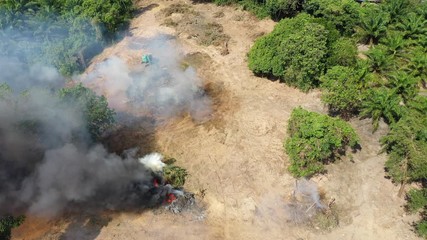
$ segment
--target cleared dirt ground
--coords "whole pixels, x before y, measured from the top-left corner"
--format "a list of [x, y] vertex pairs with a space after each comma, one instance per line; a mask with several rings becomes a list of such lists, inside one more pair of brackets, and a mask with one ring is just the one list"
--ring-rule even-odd
[[212, 119], [204, 123], [194, 123], [190, 117], [177, 118], [157, 127], [152, 137], [156, 140], [154, 149], [177, 159], [179, 164], [187, 169], [190, 175], [186, 184], [187, 189], [198, 194], [198, 198], [207, 210], [201, 215], [188, 214], [174, 215], [170, 213], [151, 211], [140, 213], [115, 213], [94, 222], [66, 220], [46, 221], [31, 218], [15, 232], [15, 239], [204, 239], [396, 239], [418, 239], [409, 224], [416, 218], [406, 215], [402, 206], [406, 201], [397, 197], [399, 186], [395, 186], [387, 179], [383, 168], [386, 156], [378, 154], [380, 147], [378, 142], [379, 136], [387, 131], [384, 125], [373, 135], [369, 120], [351, 120], [361, 139], [362, 151], [353, 155], [353, 162], [346, 160], [328, 166], [328, 174], [313, 179], [326, 194], [326, 199], [335, 198], [340, 218], [340, 225], [331, 231], [324, 231], [305, 225], [296, 225], [286, 220], [284, 205], [295, 184], [295, 179], [286, 171], [289, 161], [283, 150], [283, 141], [286, 137], [287, 121], [293, 108], [300, 106], [313, 111], [326, 112], [320, 101], [320, 92], [315, 90], [306, 94], [282, 84], [254, 76], [247, 67], [246, 55], [256, 38], [272, 30], [275, 23], [269, 20], [259, 20], [247, 13], [232, 7], [220, 7], [210, 4], [194, 4], [184, 1], [203, 21], [219, 23], [229, 38], [227, 45], [221, 43], [216, 46], [206, 46], [200, 43], [197, 35], [192, 34], [192, 25], [185, 25], [185, 14], [175, 13], [168, 17], [174, 21], [174, 27], [164, 26], [165, 18], [161, 10], [178, 1], [162, 1], [140, 1], [140, 12], [131, 23], [130, 34], [117, 44], [107, 49], [94, 59], [89, 71], [93, 70], [93, 65], [113, 55], [120, 57], [132, 65], [137, 65], [142, 52], [131, 47], [134, 42], [161, 34], [174, 35], [183, 55], [193, 54], [188, 62], [197, 67], [199, 76], [203, 79], [214, 100]]

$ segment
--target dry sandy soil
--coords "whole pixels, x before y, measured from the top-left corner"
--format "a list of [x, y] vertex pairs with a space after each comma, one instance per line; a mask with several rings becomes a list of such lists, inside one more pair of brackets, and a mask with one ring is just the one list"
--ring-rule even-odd
[[[131, 64], [137, 64], [141, 53], [129, 47], [131, 42], [160, 34], [169, 34], [175, 36], [183, 54], [199, 53], [204, 58], [197, 63], [198, 73], [213, 94], [214, 102], [212, 119], [203, 123], [194, 123], [189, 117], [177, 118], [157, 127], [154, 133], [155, 150], [178, 159], [178, 163], [190, 172], [186, 185], [187, 189], [198, 194], [199, 201], [206, 209], [204, 213], [196, 215], [192, 213], [177, 215], [164, 212], [148, 211], [141, 213], [116, 213], [90, 221], [74, 218], [62, 220], [43, 220], [30, 217], [23, 226], [14, 232], [14, 239], [213, 239], [388, 239], [418, 239], [409, 224], [416, 218], [406, 215], [402, 206], [406, 201], [396, 196], [399, 188], [386, 179], [383, 167], [387, 156], [377, 154], [380, 148], [378, 142], [379, 136], [387, 131], [384, 125], [373, 135], [369, 120], [355, 120], [351, 121], [361, 138], [362, 150], [354, 155], [353, 161], [343, 160], [328, 167], [328, 173], [313, 179], [326, 194], [326, 199], [334, 198], [340, 217], [339, 227], [327, 232], [307, 225], [298, 225], [288, 221], [284, 206], [295, 184], [295, 179], [287, 172], [288, 158], [283, 151], [283, 141], [286, 137], [287, 121], [293, 108], [300, 106], [313, 111], [326, 112], [319, 99], [320, 92], [315, 90], [306, 94], [282, 84], [254, 76], [247, 67], [246, 54], [257, 37], [272, 30], [275, 23], [269, 20], [258, 20], [249, 14], [233, 7], [220, 7], [210, 4], [194, 4], [182, 0], [207, 21], [217, 22], [223, 26], [225, 34], [229, 35], [228, 48], [229, 54], [224, 55], [224, 45], [214, 46], [203, 46], [184, 28], [173, 28], [160, 25], [165, 20], [160, 10], [178, 1], [141, 1], [139, 14], [131, 23], [130, 34], [117, 44], [107, 49], [93, 60], [90, 72], [96, 62], [100, 62], [114, 54]], [[170, 17], [178, 22], [183, 16], [179, 14], [174, 14]]]

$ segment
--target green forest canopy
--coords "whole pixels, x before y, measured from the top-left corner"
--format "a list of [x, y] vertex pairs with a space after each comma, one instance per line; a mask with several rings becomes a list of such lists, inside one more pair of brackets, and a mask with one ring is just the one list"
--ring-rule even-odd
[[62, 74], [69, 75], [82, 70], [86, 67], [86, 61], [97, 53], [117, 36], [117, 32], [124, 28], [131, 18], [134, 9], [132, 0], [106, 0], [102, 1], [94, 0], [5, 0], [0, 2], [0, 56], [15, 57], [22, 61], [30, 64], [41, 63], [52, 65], [58, 69]]

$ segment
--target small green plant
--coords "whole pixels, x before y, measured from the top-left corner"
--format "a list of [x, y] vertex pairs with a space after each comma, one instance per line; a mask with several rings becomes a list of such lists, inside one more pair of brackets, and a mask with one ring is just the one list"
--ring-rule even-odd
[[296, 177], [301, 177], [310, 176], [324, 171], [324, 164], [335, 161], [340, 156], [345, 154], [347, 147], [351, 147], [355, 151], [359, 145], [359, 139], [357, 135], [350, 125], [341, 119], [330, 117], [326, 115], [308, 111], [299, 107], [294, 109], [289, 120], [288, 129], [289, 138], [285, 140], [285, 149], [290, 158], [291, 164], [288, 170]]
[[425, 238], [427, 238], [427, 220], [423, 220], [419, 222], [418, 222], [416, 226], [417, 233], [422, 237]]

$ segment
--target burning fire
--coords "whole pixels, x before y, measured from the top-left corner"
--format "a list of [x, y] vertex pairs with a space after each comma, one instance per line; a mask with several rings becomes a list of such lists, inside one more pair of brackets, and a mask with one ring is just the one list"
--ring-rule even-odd
[[170, 204], [171, 203], [177, 199], [178, 198], [174, 195], [176, 194], [170, 193], [167, 195], [167, 198], [166, 202]]

